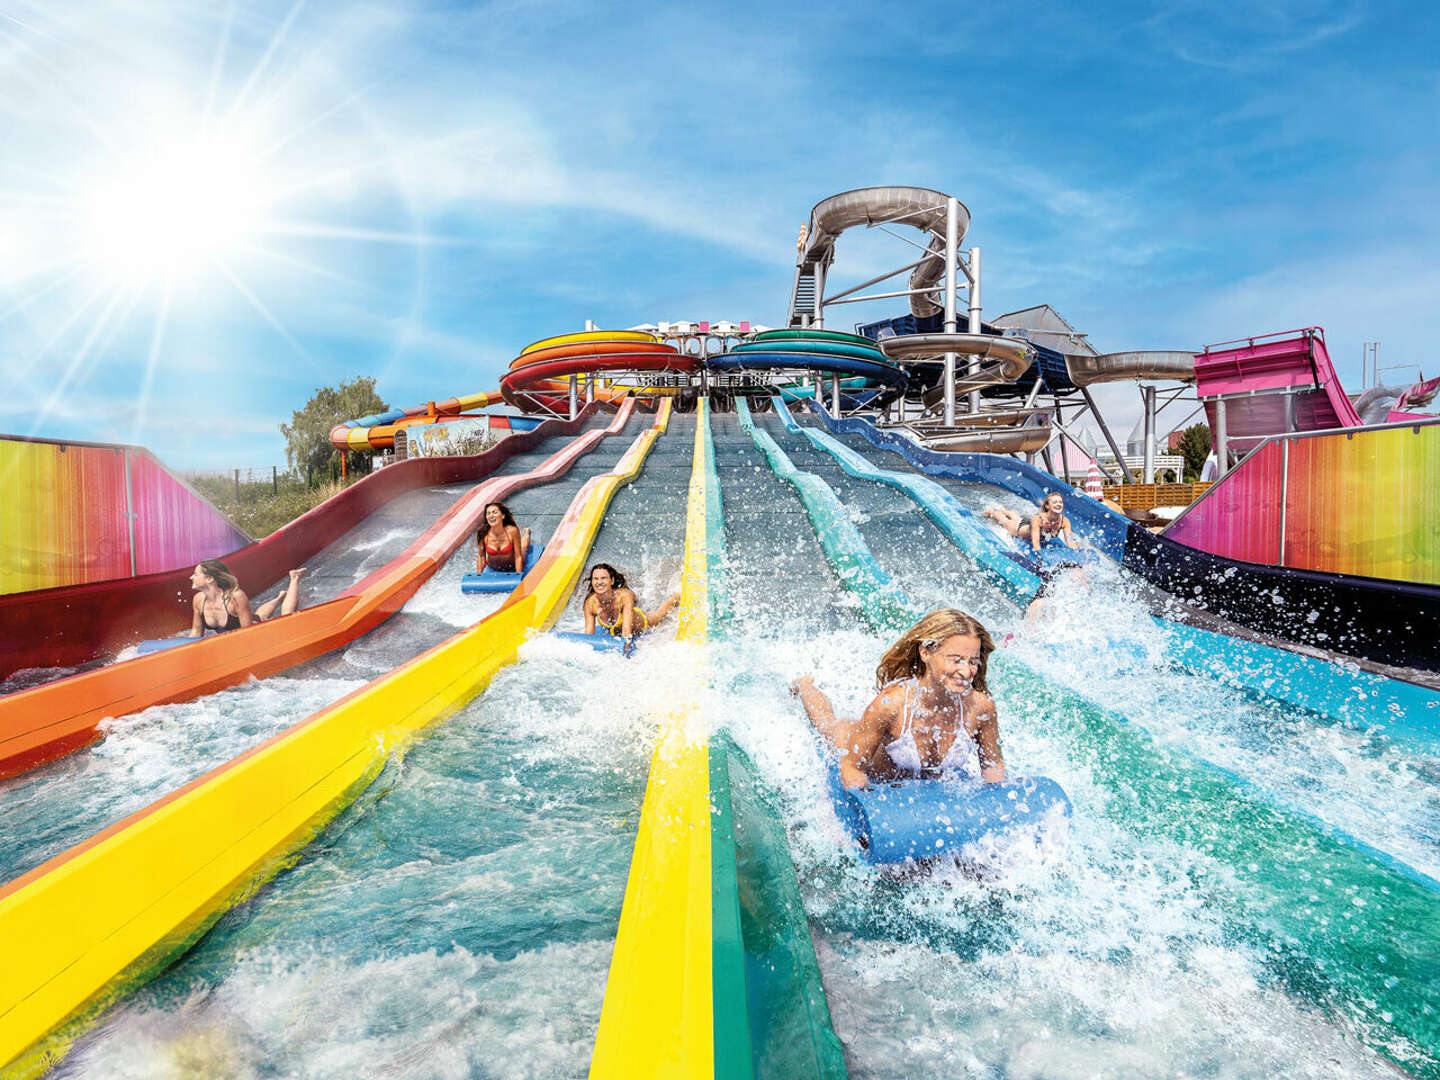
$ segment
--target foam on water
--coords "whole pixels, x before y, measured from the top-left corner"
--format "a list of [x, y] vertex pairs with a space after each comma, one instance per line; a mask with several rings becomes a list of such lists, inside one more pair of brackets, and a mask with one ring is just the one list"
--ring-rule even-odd
[[1413, 741], [1394, 743], [1381, 734], [1237, 689], [1218, 679], [1174, 667], [1166, 661], [1166, 632], [1130, 594], [1126, 577], [1104, 567], [1086, 587], [1074, 579], [1061, 579], [1043, 619], [1019, 631], [1010, 645], [1017, 657], [1039, 672], [1140, 725], [1156, 739], [1247, 778], [1278, 803], [1316, 817], [1434, 877], [1440, 877], [1440, 742], [1434, 754], [1424, 754]]
[[222, 920], [180, 963], [109, 1015], [78, 1047], [57, 1075], [145, 1076], [190, 1075], [357, 1077], [570, 1077], [583, 1075], [591, 1052], [658, 717], [682, 694], [692, 693], [682, 645], [654, 637], [629, 660], [540, 636], [522, 646], [520, 662], [500, 671], [483, 697], [434, 729], [307, 850], [299, 863]]
[[1011, 771], [1052, 776], [1066, 788], [1076, 808], [1067, 839], [978, 875], [967, 867], [895, 879], [862, 865], [831, 810], [812, 734], [783, 682], [809, 663], [841, 713], [852, 715], [869, 700], [871, 671], [855, 657], [877, 658], [888, 641], [848, 631], [803, 642], [752, 638], [721, 666], [738, 673], [727, 690], [732, 731], [769, 783], [785, 818], [835, 1022], [854, 1077], [962, 1075], [1050, 1077], [1091, 1076], [1394, 1076], [1393, 1067], [1318, 1010], [1281, 990], [1264, 952], [1238, 939], [1204, 883], [1225, 879], [1227, 868], [1166, 838], [1129, 832], [1110, 808], [1114, 796], [1071, 759], [1064, 728], [1030, 724], [1026, 712], [1001, 699], [1001, 735]]
[[405, 613], [430, 615], [458, 628], [468, 627], [497, 610], [507, 598], [505, 594], [484, 594], [466, 595], [460, 590], [464, 574], [475, 572], [478, 545], [473, 534], [456, 551], [417, 591], [402, 608]]
[[173, 790], [364, 684], [357, 680], [272, 678], [250, 682], [188, 703], [157, 706], [103, 724], [105, 739], [93, 746], [34, 771], [0, 783], [0, 805], [4, 805], [4, 829], [0, 831], [0, 880], [7, 881]]

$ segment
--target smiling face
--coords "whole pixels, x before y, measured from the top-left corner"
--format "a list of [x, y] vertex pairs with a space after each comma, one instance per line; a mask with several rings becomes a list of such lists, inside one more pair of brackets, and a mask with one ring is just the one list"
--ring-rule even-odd
[[503, 516], [499, 507], [495, 504], [491, 504], [486, 509], [485, 514], [485, 518], [488, 524], [492, 528], [499, 527], [503, 520]]
[[957, 634], [944, 639], [933, 650], [921, 645], [920, 656], [925, 668], [926, 680], [952, 694], [959, 695], [968, 694], [981, 665], [982, 655], [980, 637], [973, 635], [961, 635]]
[[591, 574], [591, 585], [594, 592], [597, 596], [603, 599], [611, 593], [613, 584], [610, 572], [606, 568], [596, 567]]
[[215, 583], [214, 579], [198, 564], [192, 573], [190, 581], [192, 586], [195, 590], [199, 590], [203, 589], [207, 586], [213, 586]]
[[1063, 512], [1064, 501], [1062, 496], [1057, 493], [1051, 493], [1045, 499], [1042, 505], [1043, 510], [1048, 513], [1053, 515], [1057, 515]]

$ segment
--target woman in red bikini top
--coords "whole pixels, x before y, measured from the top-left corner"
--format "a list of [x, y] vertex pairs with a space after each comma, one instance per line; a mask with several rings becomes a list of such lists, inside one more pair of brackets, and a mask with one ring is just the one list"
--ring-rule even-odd
[[477, 533], [477, 572], [487, 569], [497, 572], [514, 572], [524, 567], [530, 540], [530, 529], [520, 530], [510, 511], [503, 503], [493, 502], [486, 505], [484, 512], [485, 525]]

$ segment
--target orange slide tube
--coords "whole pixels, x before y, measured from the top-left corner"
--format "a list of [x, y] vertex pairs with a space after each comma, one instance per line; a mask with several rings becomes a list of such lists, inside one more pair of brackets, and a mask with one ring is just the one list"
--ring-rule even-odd
[[620, 433], [634, 410], [634, 399], [626, 401], [607, 428], [583, 434], [529, 473], [490, 478], [464, 495], [400, 555], [331, 601], [282, 617], [66, 678], [0, 698], [0, 778], [15, 775], [70, 753], [101, 738], [101, 721], [161, 704], [184, 701], [243, 682], [246, 678], [272, 675], [349, 642], [396, 613], [477, 528], [485, 505], [520, 489], [556, 479], [606, 437]]

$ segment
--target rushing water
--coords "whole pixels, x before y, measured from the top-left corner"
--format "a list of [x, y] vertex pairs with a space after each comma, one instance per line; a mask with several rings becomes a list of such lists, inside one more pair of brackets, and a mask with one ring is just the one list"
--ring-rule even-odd
[[[1152, 617], [1139, 594], [1143, 586], [1111, 563], [1058, 579], [1042, 616], [1031, 623], [1020, 622], [1016, 606], [997, 612], [995, 592], [972, 567], [948, 571], [927, 554], [937, 545], [951, 546], [907, 498], [887, 487], [845, 476], [828, 455], [813, 449], [803, 437], [769, 432], [830, 482], [854, 516], [903, 498], [893, 517], [907, 516], [909, 526], [866, 536], [874, 553], [918, 604], [933, 606], [941, 596], [983, 618], [1016, 656], [1046, 677], [1124, 716], [1160, 740], [1245, 778], [1282, 806], [1293, 808], [1395, 857], [1421, 873], [1440, 879], [1440, 740], [1428, 748], [1410, 740], [1400, 745], [1366, 725], [1333, 722], [1322, 715], [1239, 689], [1215, 677], [1196, 675], [1167, 661], [1167, 628]], [[973, 512], [997, 504], [1029, 514], [1035, 507], [996, 487], [948, 480], [943, 485]], [[900, 459], [849, 437], [846, 443], [883, 468], [905, 469]]]
[[312, 845], [298, 865], [223, 919], [184, 960], [110, 1014], [65, 1062], [61, 1076], [562, 1077], [582, 1075], [588, 1064], [646, 776], [654, 719], [675, 689], [665, 643], [657, 642], [630, 661], [540, 637], [523, 648], [521, 661], [499, 673], [486, 693], [420, 742]]

